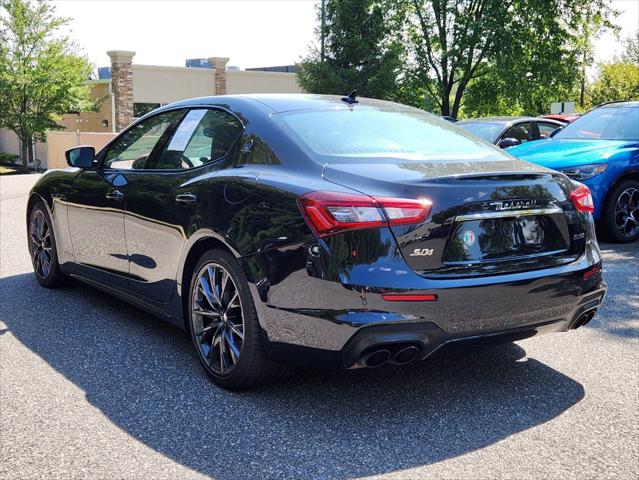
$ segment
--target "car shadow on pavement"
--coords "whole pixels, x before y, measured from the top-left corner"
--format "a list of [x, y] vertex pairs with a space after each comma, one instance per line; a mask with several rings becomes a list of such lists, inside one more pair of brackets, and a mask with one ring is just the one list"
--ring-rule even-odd
[[0, 279], [0, 290], [4, 292], [0, 310], [0, 319], [8, 325], [9, 333], [86, 393], [86, 399], [124, 432], [184, 466], [220, 479], [312, 477], [348, 478], [390, 472], [425, 465], [473, 451], [553, 419], [582, 399], [585, 391], [579, 383], [535, 359], [526, 359], [524, 349], [514, 344], [436, 358], [412, 366], [350, 371], [300, 371], [278, 384], [258, 391], [239, 393], [225, 392], [209, 382], [199, 366], [187, 337], [177, 329], [89, 287], [78, 285], [59, 290], [46, 290], [38, 286], [31, 273]]

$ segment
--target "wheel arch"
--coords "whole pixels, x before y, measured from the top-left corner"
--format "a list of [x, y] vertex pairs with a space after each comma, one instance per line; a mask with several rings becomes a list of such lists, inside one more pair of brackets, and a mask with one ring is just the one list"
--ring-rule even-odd
[[628, 170], [630, 171], [625, 171], [620, 175], [608, 186], [604, 199], [603, 206], [607, 205], [610, 199], [612, 193], [618, 185], [622, 182], [626, 180], [632, 180], [639, 181], [639, 170]]
[[190, 282], [197, 260], [207, 251], [216, 248], [224, 250], [230, 253], [236, 258], [240, 257], [239, 252], [226, 241], [222, 235], [210, 230], [199, 232], [191, 237], [183, 252], [183, 257], [177, 277], [181, 299], [182, 312], [185, 330], [189, 332], [188, 301]]
[[35, 204], [39, 201], [43, 204], [51, 221], [51, 225], [53, 229], [54, 238], [58, 239], [57, 230], [57, 226], [55, 223], [53, 215], [51, 206], [44, 197], [37, 192], [33, 191], [30, 195], [27, 204], [26, 215], [25, 219], [28, 232], [30, 216]]

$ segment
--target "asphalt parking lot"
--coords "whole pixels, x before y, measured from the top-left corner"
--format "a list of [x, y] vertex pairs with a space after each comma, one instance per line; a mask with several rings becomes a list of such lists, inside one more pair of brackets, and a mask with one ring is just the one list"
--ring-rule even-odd
[[418, 365], [346, 372], [300, 370], [279, 385], [239, 395], [218, 389], [207, 380], [184, 333], [136, 309], [81, 284], [54, 291], [40, 288], [33, 275], [26, 248], [24, 219], [27, 193], [36, 176], [0, 177], [0, 479], [27, 478], [213, 478], [226, 479], [281, 478], [545, 478], [638, 478], [639, 470], [639, 245], [603, 244], [605, 277], [610, 289], [604, 307], [588, 326], [566, 334], [553, 334], [493, 348], [429, 360]]

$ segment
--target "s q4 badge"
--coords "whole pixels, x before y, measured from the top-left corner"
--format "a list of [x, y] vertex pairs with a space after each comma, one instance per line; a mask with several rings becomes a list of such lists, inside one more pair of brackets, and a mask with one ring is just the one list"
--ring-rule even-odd
[[421, 249], [417, 248], [419, 249], [414, 249], [414, 250], [410, 255], [411, 257], [416, 256], [432, 256], [434, 251], [433, 249]]
[[462, 240], [465, 246], [469, 247], [473, 245], [474, 244], [476, 240], [476, 236], [472, 230], [467, 230], [463, 233], [462, 238]]

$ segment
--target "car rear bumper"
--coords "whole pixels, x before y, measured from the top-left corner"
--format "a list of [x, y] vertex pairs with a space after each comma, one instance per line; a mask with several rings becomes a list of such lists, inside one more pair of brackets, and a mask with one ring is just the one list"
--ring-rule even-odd
[[[379, 275], [371, 276], [368, 284], [355, 275], [335, 281], [309, 274], [304, 265], [307, 245], [286, 250], [287, 262], [271, 257], [285, 253], [260, 254], [245, 260], [245, 271], [253, 273], [249, 281], [261, 326], [272, 358], [277, 361], [329, 368], [353, 368], [362, 364], [362, 357], [379, 348], [389, 349], [391, 359], [403, 347], [416, 346], [418, 351], [412, 359], [423, 359], [441, 349], [470, 342], [517, 340], [552, 331], [566, 331], [581, 325], [601, 304], [607, 289], [600, 273], [586, 279], [584, 275], [602, 262], [595, 242], [578, 261], [557, 268], [475, 278], [443, 279], [426, 279], [408, 270], [402, 276], [402, 293], [436, 294], [438, 300], [426, 302], [387, 301], [382, 298], [383, 292], [396, 288], [396, 284]], [[287, 265], [286, 271], [271, 269], [274, 265]]]

